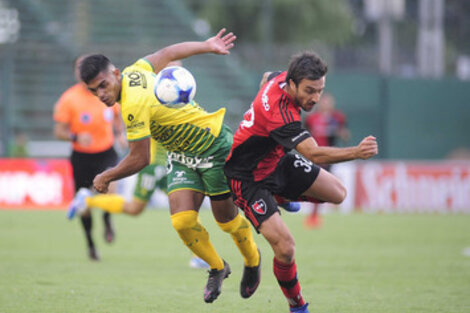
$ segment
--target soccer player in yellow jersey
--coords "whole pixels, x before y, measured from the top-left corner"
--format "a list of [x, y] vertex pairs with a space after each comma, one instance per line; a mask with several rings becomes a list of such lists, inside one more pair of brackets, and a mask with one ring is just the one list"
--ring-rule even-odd
[[172, 61], [203, 53], [228, 54], [236, 37], [222, 29], [217, 35], [201, 42], [183, 42], [166, 47], [139, 60], [121, 72], [104, 55], [91, 55], [83, 60], [80, 67], [81, 77], [89, 89], [107, 105], [111, 106], [116, 102], [120, 102], [122, 117], [126, 124], [129, 144], [129, 154], [116, 166], [96, 176], [93, 183], [96, 190], [103, 193], [107, 191], [109, 183], [136, 173], [149, 164], [150, 155], [149, 148], [151, 137], [161, 143], [168, 151], [168, 191], [172, 224], [187, 247], [210, 265], [209, 277], [204, 292], [204, 301], [210, 303], [216, 299], [221, 291], [222, 282], [231, 272], [229, 265], [220, 257], [211, 243], [208, 233], [198, 219], [198, 212], [205, 195], [209, 196], [214, 217], [222, 230], [230, 234], [243, 256], [245, 266], [240, 287], [241, 297], [248, 298], [253, 294], [258, 286], [260, 279], [261, 256], [254, 241], [248, 221], [239, 213], [233, 202], [223, 171], [225, 159], [231, 149], [232, 134], [229, 128], [223, 124], [225, 108], [209, 114], [193, 101], [182, 106], [170, 107], [160, 104], [154, 93], [155, 74], [165, 67]]

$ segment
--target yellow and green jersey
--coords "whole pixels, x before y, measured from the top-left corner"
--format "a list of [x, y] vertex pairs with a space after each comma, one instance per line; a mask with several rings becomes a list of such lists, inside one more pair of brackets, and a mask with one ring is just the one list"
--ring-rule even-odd
[[151, 137], [160, 143], [168, 151], [197, 155], [207, 150], [220, 133], [225, 113], [224, 107], [213, 113], [208, 113], [193, 101], [182, 106], [174, 107], [164, 105], [159, 102], [155, 96], [154, 87], [156, 75], [151, 64], [144, 59], [140, 59], [135, 63], [122, 71], [122, 87], [120, 100], [122, 116], [127, 128], [127, 140], [134, 141]]
[[151, 155], [150, 164], [162, 165], [166, 165], [167, 159], [167, 152], [165, 148], [158, 142], [152, 139], [151, 140], [151, 144], [150, 151]]

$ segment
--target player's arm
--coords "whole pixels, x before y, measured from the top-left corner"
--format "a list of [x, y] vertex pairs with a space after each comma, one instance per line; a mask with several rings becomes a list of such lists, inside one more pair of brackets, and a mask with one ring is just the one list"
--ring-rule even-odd
[[211, 53], [225, 55], [230, 53], [230, 49], [234, 46], [234, 41], [237, 37], [231, 32], [224, 35], [226, 29], [224, 28], [219, 31], [217, 35], [201, 42], [183, 42], [168, 46], [149, 55], [145, 56], [145, 59], [152, 64], [155, 73], [159, 72], [166, 67], [169, 62], [183, 59], [193, 55], [208, 53]]
[[95, 189], [99, 192], [106, 193], [110, 182], [135, 174], [149, 164], [150, 160], [150, 138], [143, 139], [129, 142], [129, 153], [125, 158], [114, 167], [107, 170], [96, 176], [93, 182]]
[[311, 136], [302, 141], [296, 146], [296, 150], [312, 162], [319, 164], [328, 164], [342, 162], [357, 159], [366, 159], [370, 158], [378, 153], [378, 147], [375, 136], [367, 136], [361, 141], [359, 145], [352, 147], [339, 148], [318, 146], [315, 140]]

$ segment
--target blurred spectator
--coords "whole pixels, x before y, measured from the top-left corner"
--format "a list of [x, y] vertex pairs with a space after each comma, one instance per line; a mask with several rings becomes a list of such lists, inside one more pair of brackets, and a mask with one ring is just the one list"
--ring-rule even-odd
[[[315, 111], [307, 116], [305, 120], [305, 125], [316, 141], [319, 146], [333, 146], [337, 145], [339, 139], [345, 142], [349, 141], [350, 133], [346, 126], [346, 116], [339, 110], [335, 109], [335, 99], [330, 93], [324, 93], [319, 102]], [[319, 212], [319, 204], [314, 202], [311, 214], [305, 219], [305, 225], [309, 228], [313, 228], [321, 226], [322, 222]], [[328, 171], [330, 170], [331, 164], [318, 164], [323, 168]]]
[[28, 141], [27, 137], [23, 132], [19, 131], [15, 131], [14, 139], [10, 144], [8, 151], [8, 155], [9, 157], [18, 158], [23, 158], [28, 157], [27, 143]]

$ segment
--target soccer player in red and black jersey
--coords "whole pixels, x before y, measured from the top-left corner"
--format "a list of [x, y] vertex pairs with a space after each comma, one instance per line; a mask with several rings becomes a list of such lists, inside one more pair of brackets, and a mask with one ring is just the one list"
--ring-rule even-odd
[[[294, 258], [294, 240], [290, 231], [281, 218], [274, 194], [290, 200], [306, 200], [339, 203], [343, 201], [346, 195], [346, 189], [340, 181], [330, 173], [318, 167], [315, 163], [334, 163], [357, 159], [367, 159], [379, 153], [375, 137], [371, 136], [365, 137], [358, 146], [341, 148], [318, 146], [308, 131], [302, 128], [300, 110], [310, 111], [319, 100], [324, 89], [327, 66], [315, 53], [303, 53], [293, 58], [287, 72], [283, 72], [263, 85], [235, 134], [231, 151], [226, 161], [225, 170], [236, 205], [240, 207], [258, 232], [264, 236], [271, 246], [274, 252], [273, 268], [274, 274], [290, 306], [290, 312], [299, 312], [308, 313], [307, 304], [302, 296]], [[302, 155], [287, 153], [294, 148]]]

